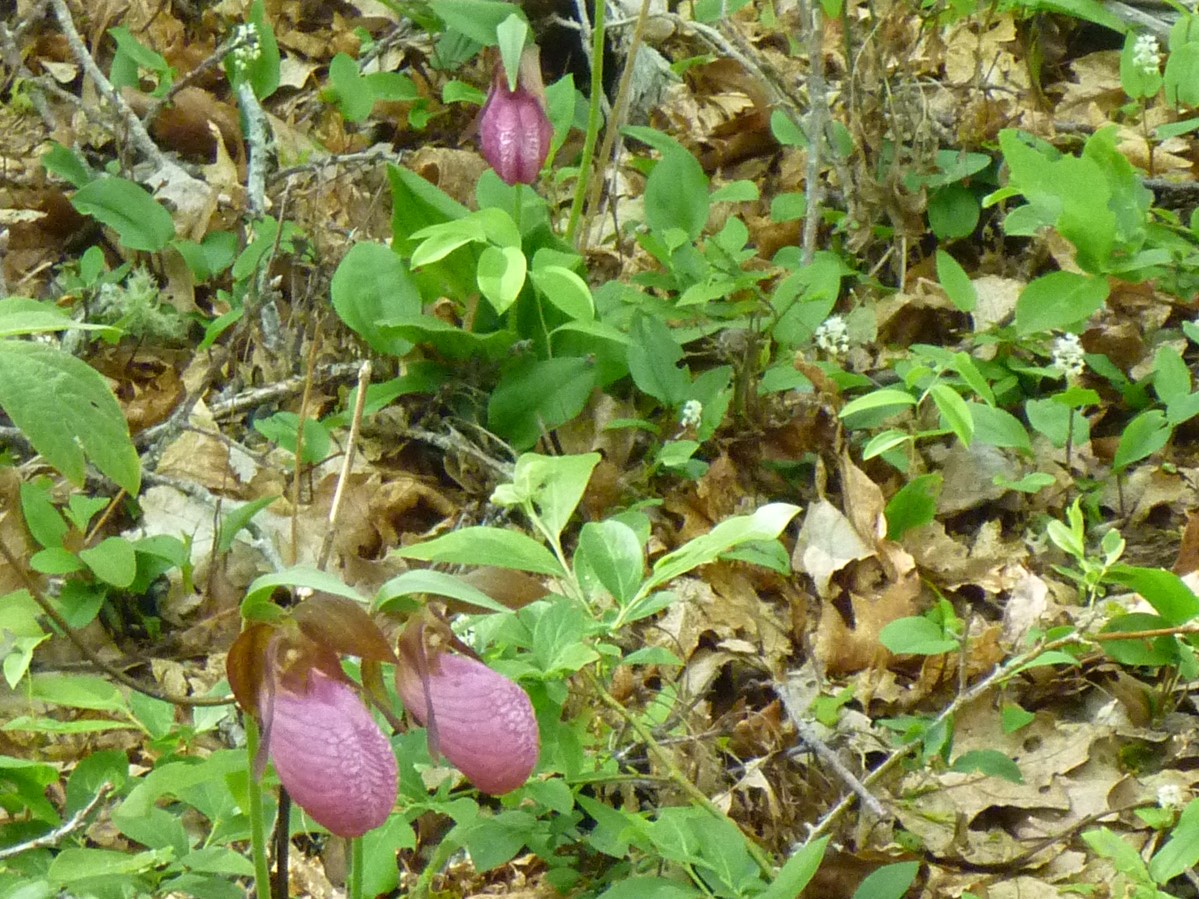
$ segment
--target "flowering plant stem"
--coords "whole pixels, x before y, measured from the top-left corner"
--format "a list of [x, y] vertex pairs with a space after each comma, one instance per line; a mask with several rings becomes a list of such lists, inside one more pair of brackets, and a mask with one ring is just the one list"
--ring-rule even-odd
[[351, 859], [350, 876], [347, 899], [362, 899], [363, 893], [365, 853], [364, 852], [364, 843], [362, 837], [356, 837], [351, 840]]
[[592, 33], [590, 101], [587, 130], [579, 164], [579, 169], [565, 237], [571, 244], [575, 241], [587, 191], [600, 124], [603, 89], [603, 53], [605, 41], [605, 0], [595, 0]]
[[262, 899], [266, 899], [272, 895], [270, 887], [270, 873], [266, 850], [266, 842], [261, 785], [253, 773], [259, 745], [259, 730], [252, 716], [247, 714], [244, 718], [246, 735], [246, 746], [248, 761], [247, 770], [250, 774], [247, 785], [248, 807], [247, 811], [250, 823], [251, 839], [251, 849], [255, 872], [256, 895]]

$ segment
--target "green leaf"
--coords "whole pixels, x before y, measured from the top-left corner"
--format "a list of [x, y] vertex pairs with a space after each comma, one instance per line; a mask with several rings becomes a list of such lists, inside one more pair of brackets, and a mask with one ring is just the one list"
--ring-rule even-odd
[[697, 894], [694, 889], [661, 877], [641, 876], [621, 881], [608, 888], [596, 899], [695, 899]]
[[399, 598], [419, 594], [428, 594], [447, 597], [493, 612], [508, 613], [509, 609], [478, 589], [452, 575], [430, 569], [412, 569], [382, 584], [375, 597], [373, 607], [379, 611], [387, 611]]
[[644, 574], [644, 557], [640, 542], [632, 529], [620, 521], [608, 520], [601, 522], [587, 522], [580, 531], [574, 561], [577, 573], [581, 566], [586, 566], [619, 604], [626, 605], [636, 596]]
[[419, 544], [394, 550], [395, 554], [404, 558], [444, 563], [477, 566], [487, 565], [561, 577], [565, 574], [559, 562], [545, 546], [523, 533], [494, 527], [479, 526], [460, 529]]
[[1008, 411], [992, 406], [968, 401], [966, 405], [974, 426], [973, 442], [995, 447], [1016, 449], [1026, 452], [1031, 452], [1031, 442], [1027, 431], [1022, 422]]
[[1189, 623], [1199, 616], [1199, 599], [1178, 575], [1164, 569], [1139, 567], [1120, 564], [1112, 567], [1107, 575], [1114, 581], [1141, 595], [1162, 617], [1168, 626], [1181, 626]]
[[504, 506], [534, 504], [541, 523], [555, 538], [559, 537], [584, 494], [592, 472], [602, 457], [598, 453], [552, 456], [528, 453], [519, 457], [515, 465], [511, 483], [497, 486], [492, 496], [492, 502]]
[[435, 13], [451, 28], [460, 32], [481, 46], [495, 46], [497, 42], [497, 29], [508, 17], [514, 15], [524, 21], [524, 13], [518, 5], [494, 0], [432, 0], [430, 5]]
[[359, 592], [348, 586], [336, 575], [302, 566], [290, 568], [260, 576], [249, 585], [241, 607], [242, 617], [249, 619], [270, 619], [276, 615], [268, 606], [271, 595], [279, 588], [304, 588], [347, 598], [366, 605], [368, 601]]
[[231, 84], [236, 85], [247, 79], [256, 97], [261, 101], [266, 99], [276, 91], [280, 82], [280, 55], [275, 34], [266, 16], [264, 0], [254, 0], [247, 21], [253, 25], [257, 34], [258, 54], [244, 66], [235, 62], [233, 53], [225, 58], [226, 74]]
[[900, 411], [905, 408], [916, 405], [917, 399], [906, 391], [896, 388], [880, 388], [853, 400], [844, 406], [839, 414], [840, 418], [844, 419], [857, 413], [870, 411], [885, 410], [893, 410], [892, 414]]
[[1152, 455], [1164, 447], [1169, 440], [1173, 432], [1164, 412], [1158, 409], [1148, 409], [1132, 419], [1122, 433], [1113, 460], [1113, 469], [1120, 471], [1135, 463]]
[[344, 52], [338, 52], [329, 64], [329, 78], [334, 100], [337, 104], [343, 118], [348, 122], [361, 122], [369, 116], [374, 106], [375, 98], [369, 84], [360, 74], [358, 64], [354, 59]]
[[853, 899], [902, 899], [914, 881], [920, 869], [920, 861], [894, 863], [874, 871], [865, 878], [854, 892]]
[[944, 250], [938, 249], [936, 253], [936, 268], [938, 279], [949, 298], [960, 311], [969, 313], [973, 311], [977, 302], [977, 293], [971, 280], [957, 260]]
[[46, 344], [0, 339], [0, 405], [39, 453], [75, 485], [83, 486], [86, 458], [131, 495], [137, 496], [140, 485], [140, 463], [121, 410], [103, 378], [92, 368], [77, 358]]
[[954, 389], [945, 384], [933, 384], [929, 391], [945, 425], [949, 427], [965, 446], [969, 446], [974, 434], [974, 424], [968, 405]]
[[237, 535], [247, 527], [257, 513], [271, 504], [280, 497], [273, 495], [268, 495], [245, 503], [225, 517], [220, 524], [217, 548], [218, 555], [223, 555], [230, 551]]
[[496, 27], [496, 39], [500, 52], [500, 56], [507, 82], [509, 92], [516, 92], [519, 81], [519, 68], [523, 50], [529, 35], [529, 27], [522, 18], [515, 14], [511, 14]]
[[696, 240], [706, 225], [710, 207], [707, 178], [700, 163], [688, 151], [672, 148], [666, 151], [647, 179], [644, 195], [646, 222], [651, 229], [660, 233], [672, 228], [677, 228], [685, 232], [691, 241]]
[[767, 889], [758, 895], [758, 899], [792, 899], [801, 893], [817, 872], [822, 862], [830, 837], [825, 836], [806, 844], [791, 856], [781, 868], [773, 881]]
[[1191, 393], [1192, 381], [1189, 368], [1177, 350], [1169, 346], [1160, 346], [1155, 356], [1153, 370], [1153, 389], [1162, 402], [1167, 404], [1185, 397]]
[[1018, 784], [1024, 783], [1019, 767], [1011, 758], [996, 750], [976, 750], [963, 753], [954, 760], [951, 766], [951, 770], [961, 773], [977, 772], [996, 777]]
[[127, 701], [118, 688], [103, 678], [95, 675], [73, 675], [60, 672], [32, 675], [29, 680], [30, 698], [65, 707], [107, 712], [128, 712]]
[[736, 516], [719, 523], [708, 533], [694, 538], [683, 546], [663, 556], [654, 564], [650, 581], [645, 585], [644, 592], [666, 583], [702, 565], [715, 561], [723, 553], [745, 543], [776, 539], [799, 511], [799, 507], [786, 503], [769, 503], [750, 515]]
[[959, 644], [957, 640], [947, 636], [943, 628], [925, 616], [901, 618], [890, 622], [880, 631], [879, 640], [889, 651], [898, 655], [919, 655], [923, 656], [940, 655], [957, 650]]
[[920, 476], [908, 482], [895, 494], [885, 508], [885, 516], [888, 527], [887, 539], [899, 541], [907, 531], [930, 523], [935, 517], [937, 501], [943, 482], [942, 475], [933, 473]]
[[771, 112], [770, 123], [771, 131], [776, 140], [783, 146], [791, 146], [805, 148], [809, 145], [806, 137], [795, 119], [779, 108]]
[[515, 336], [507, 331], [498, 331], [482, 334], [466, 331], [431, 315], [422, 314], [393, 319], [382, 324], [381, 331], [387, 335], [393, 335], [415, 344], [428, 345], [446, 359], [459, 361], [474, 358], [494, 361], [503, 357], [515, 341]]
[[102, 331], [109, 335], [120, 334], [119, 329], [109, 326], [76, 321], [60, 311], [51, 303], [20, 297], [7, 297], [0, 300], [0, 338], [12, 337], [76, 329], [95, 331]]
[[500, 247], [490, 244], [481, 253], [477, 267], [477, 283], [482, 294], [490, 303], [497, 314], [502, 314], [509, 309], [518, 297], [526, 281], [527, 265], [525, 256], [519, 247]]
[[536, 289], [547, 299], [573, 320], [578, 321], [592, 321], [595, 317], [595, 308], [593, 296], [585, 281], [577, 274], [564, 266], [556, 265], [547, 265], [533, 270], [531, 276]]
[[637, 388], [667, 406], [677, 406], [686, 400], [690, 385], [690, 378], [686, 370], [676, 365], [682, 357], [682, 349], [664, 322], [654, 317], [641, 316], [634, 320], [631, 330], [627, 356], [630, 373]]
[[1165, 884], [1199, 864], [1199, 801], [1192, 799], [1183, 810], [1178, 821], [1171, 832], [1169, 841], [1152, 858], [1149, 863], [1149, 874], [1157, 884]]
[[134, 581], [137, 571], [136, 553], [132, 544], [121, 537], [108, 537], [98, 545], [80, 551], [78, 555], [99, 579], [119, 589], [128, 588]]
[[571, 420], [582, 411], [595, 384], [594, 367], [584, 358], [565, 357], [545, 360], [522, 358], [507, 367], [488, 404], [488, 421], [490, 429], [508, 440], [516, 450], [524, 450], [534, 446], [543, 434]]
[[911, 435], [898, 430], [890, 429], [876, 435], [869, 440], [862, 451], [863, 459], [868, 460], [884, 454], [914, 439]]
[[384, 330], [381, 326], [383, 322], [405, 316], [417, 316], [421, 311], [421, 297], [405, 265], [396, 253], [381, 244], [363, 241], [355, 244], [343, 258], [333, 275], [330, 291], [333, 307], [342, 321], [378, 353], [398, 357], [406, 355], [413, 346], [410, 342]]
[[107, 176], [90, 182], [77, 190], [71, 202], [81, 214], [90, 216], [116, 231], [120, 243], [128, 249], [157, 252], [165, 248], [175, 236], [175, 227], [169, 212], [138, 184], [122, 178]]
[[1002, 728], [1005, 734], [1012, 734], [1032, 723], [1036, 718], [1035, 714], [1013, 703], [1005, 703], [1001, 709]]
[[1058, 270], [1042, 276], [1027, 284], [1017, 300], [1015, 319], [1017, 333], [1022, 336], [1049, 330], [1076, 330], [1103, 306], [1110, 290], [1107, 279]]

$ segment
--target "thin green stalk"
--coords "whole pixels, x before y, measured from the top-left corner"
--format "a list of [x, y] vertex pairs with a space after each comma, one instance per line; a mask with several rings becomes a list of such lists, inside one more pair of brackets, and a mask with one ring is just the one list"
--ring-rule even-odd
[[513, 214], [513, 220], [515, 224], [522, 243], [523, 245], [523, 234], [521, 230], [522, 212], [523, 199], [522, 190], [523, 185], [519, 182], [513, 186], [514, 205]]
[[260, 899], [268, 899], [271, 895], [270, 885], [271, 881], [266, 849], [266, 837], [261, 784], [255, 777], [253, 772], [259, 744], [259, 731], [251, 716], [246, 715], [245, 720], [246, 744], [249, 776], [247, 788], [251, 837], [251, 848], [255, 871], [256, 896]]
[[348, 886], [348, 899], [362, 899], [364, 879], [364, 840], [360, 837], [351, 839], [351, 863], [350, 878]]
[[592, 28], [591, 77], [591, 91], [587, 131], [579, 164], [579, 170], [565, 237], [567, 242], [574, 243], [586, 196], [600, 124], [603, 93], [603, 54], [605, 38], [605, 0], [595, 0]]

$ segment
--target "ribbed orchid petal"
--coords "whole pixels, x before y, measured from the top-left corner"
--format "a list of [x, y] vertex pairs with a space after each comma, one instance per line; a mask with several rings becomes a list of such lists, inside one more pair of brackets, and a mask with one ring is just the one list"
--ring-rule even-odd
[[439, 751], [481, 791], [495, 795], [509, 792], [523, 785], [536, 765], [539, 752], [539, 731], [529, 697], [517, 684], [475, 659], [443, 653], [434, 662], [428, 676], [428, 707], [424, 687], [419, 676], [403, 668], [397, 669], [397, 689], [406, 707], [419, 723], [426, 724], [426, 709], [431, 706], [434, 717]]
[[281, 686], [274, 695], [269, 734], [269, 752], [282, 783], [296, 803], [328, 831], [343, 837], [357, 837], [384, 823], [394, 806], [397, 794], [397, 765], [391, 746], [353, 689], [313, 668], [308, 674], [306, 693], [296, 694]]
[[513, 185], [518, 183], [531, 184], [536, 180], [549, 152], [553, 130], [542, 104], [528, 89], [519, 85], [515, 92], [510, 92], [502, 79], [496, 79], [481, 114], [479, 128], [483, 156], [506, 184]]

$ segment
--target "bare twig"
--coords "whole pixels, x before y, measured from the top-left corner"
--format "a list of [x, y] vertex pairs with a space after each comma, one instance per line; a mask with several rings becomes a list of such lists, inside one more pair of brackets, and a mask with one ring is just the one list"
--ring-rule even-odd
[[865, 809], [877, 818], [882, 819], [888, 815], [880, 802], [840, 759], [837, 755], [817, 734], [815, 730], [804, 717], [803, 710], [797, 707], [797, 698], [794, 692], [786, 683], [776, 682], [774, 686], [775, 692], [782, 700], [789, 719], [795, 728], [801, 741], [816, 754], [859, 799]]
[[58, 827], [45, 834], [30, 840], [0, 849], [0, 861], [34, 849], [55, 847], [68, 837], [83, 827], [88, 817], [113, 790], [112, 783], [103, 782], [93, 797], [69, 819]]
[[350, 475], [365, 406], [367, 390], [370, 384], [371, 374], [371, 364], [369, 359], [362, 363], [359, 373], [356, 398], [342, 466], [338, 479], [328, 515], [327, 526], [318, 557], [317, 568], [323, 571], [328, 563], [339, 518], [344, 493], [344, 489]]

